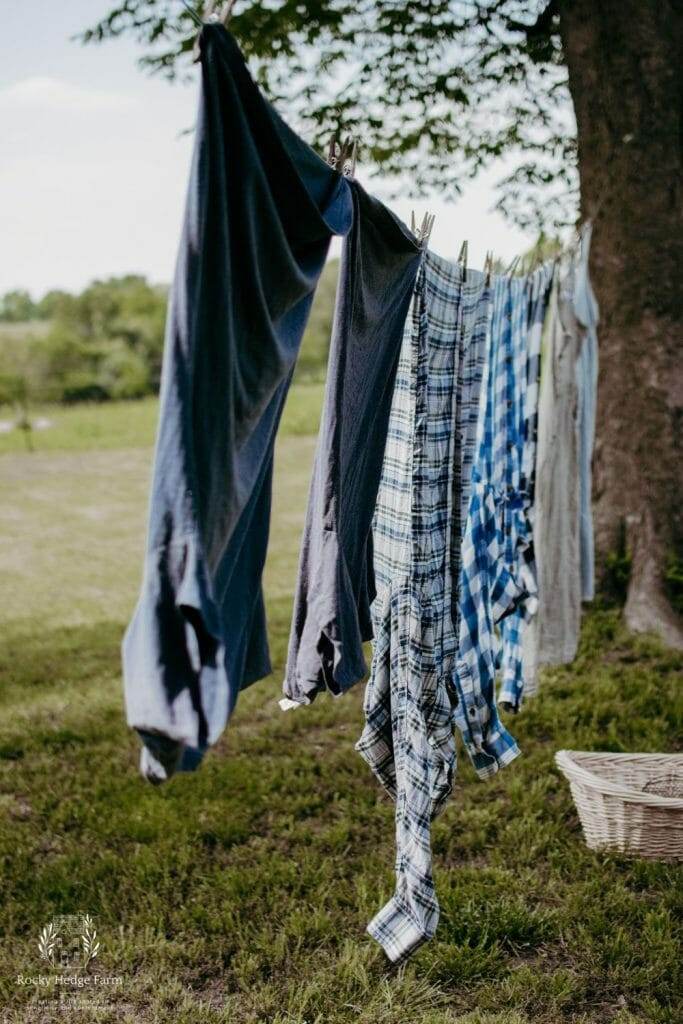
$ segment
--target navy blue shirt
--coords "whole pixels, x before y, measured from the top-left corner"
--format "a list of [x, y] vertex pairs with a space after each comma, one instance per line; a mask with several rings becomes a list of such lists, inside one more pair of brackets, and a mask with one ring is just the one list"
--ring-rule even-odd
[[122, 644], [127, 721], [143, 737], [142, 772], [154, 782], [181, 768], [193, 767], [223, 731], [241, 688], [270, 672], [261, 579], [268, 541], [274, 439], [313, 296], [332, 235], [349, 232], [354, 209], [349, 184], [288, 128], [258, 90], [233, 39], [221, 25], [206, 25], [201, 36], [202, 86], [186, 212], [168, 314], [144, 576], [139, 602]]

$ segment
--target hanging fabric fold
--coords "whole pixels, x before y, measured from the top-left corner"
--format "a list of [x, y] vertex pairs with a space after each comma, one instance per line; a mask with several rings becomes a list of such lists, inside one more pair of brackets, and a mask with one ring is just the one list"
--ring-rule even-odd
[[514, 373], [508, 382], [506, 428], [512, 439], [514, 460], [507, 465], [508, 488], [510, 513], [506, 518], [506, 557], [510, 569], [527, 595], [504, 619], [500, 625], [502, 648], [499, 705], [516, 713], [521, 707], [523, 695], [532, 693], [535, 683], [533, 674], [527, 681], [524, 669], [524, 635], [538, 609], [538, 585], [533, 540], [535, 473], [542, 329], [547, 310], [553, 269], [552, 264], [545, 264], [522, 281], [524, 296], [520, 303], [520, 320], [514, 345]]
[[538, 580], [538, 612], [531, 622], [524, 645], [525, 674], [530, 681], [532, 691], [538, 688], [538, 669], [544, 665], [569, 663], [574, 659], [578, 645], [581, 611], [579, 441], [577, 422], [578, 395], [577, 365], [582, 339], [581, 327], [574, 313], [574, 261], [566, 257], [559, 262], [554, 275], [542, 338], [541, 370], [534, 517], [534, 546]]
[[592, 228], [590, 223], [584, 227], [580, 237], [574, 296], [574, 313], [584, 333], [577, 366], [578, 409], [577, 420], [579, 435], [580, 543], [581, 594], [583, 601], [592, 601], [595, 595], [595, 560], [592, 509], [592, 486], [591, 467], [595, 434], [598, 370], [598, 349], [597, 328], [599, 320], [599, 308], [590, 282], [589, 262]]
[[123, 642], [123, 660], [127, 719], [144, 741], [140, 770], [152, 781], [161, 781], [176, 769], [194, 767], [205, 749], [220, 737], [241, 688], [270, 672], [261, 579], [268, 538], [274, 439], [316, 285], [333, 235], [348, 233], [354, 214], [349, 184], [296, 136], [266, 101], [251, 78], [236, 43], [222, 25], [205, 25], [200, 35], [202, 85], [186, 211], [168, 314], [144, 576], [139, 601]]
[[309, 703], [325, 688], [338, 695], [362, 679], [367, 671], [361, 645], [372, 637], [370, 606], [375, 595], [371, 525], [378, 490], [397, 365], [404, 325], [420, 261], [420, 247], [409, 231], [382, 203], [367, 194], [357, 182], [350, 181], [354, 212], [353, 224], [343, 247], [323, 410], [301, 549], [286, 673], [283, 685], [284, 707]]
[[406, 323], [388, 430], [380, 488], [373, 525], [377, 595], [372, 606], [375, 651], [364, 703], [366, 724], [356, 748], [396, 802], [396, 890], [367, 928], [393, 962], [400, 962], [433, 935], [440, 915], [431, 870], [430, 825], [450, 794], [456, 763], [454, 728], [459, 726], [476, 770], [484, 777], [512, 758], [517, 748], [497, 719], [493, 689], [483, 693], [476, 676], [461, 674], [458, 656], [458, 589], [462, 530], [463, 490], [470, 490], [462, 475], [471, 465], [476, 433], [490, 295], [483, 274], [448, 262], [428, 251], [423, 256], [410, 315]]

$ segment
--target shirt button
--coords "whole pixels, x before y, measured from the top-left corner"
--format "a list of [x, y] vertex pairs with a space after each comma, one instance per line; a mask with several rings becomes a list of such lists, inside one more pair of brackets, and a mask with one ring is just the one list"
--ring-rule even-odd
[[477, 712], [475, 707], [471, 706], [473, 707], [470, 707], [468, 713], [471, 718], [477, 717], [476, 716]]

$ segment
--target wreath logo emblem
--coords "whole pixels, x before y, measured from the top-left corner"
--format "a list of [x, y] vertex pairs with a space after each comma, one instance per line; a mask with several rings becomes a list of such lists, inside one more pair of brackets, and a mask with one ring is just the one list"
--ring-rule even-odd
[[56, 966], [55, 957], [55, 951], [57, 947], [59, 939], [59, 932], [54, 922], [51, 922], [43, 928], [40, 934], [39, 941], [39, 949], [40, 957], [50, 963], [51, 965]]
[[83, 919], [82, 941], [84, 960], [84, 966], [87, 966], [91, 961], [97, 957], [100, 949], [100, 945], [92, 919], [88, 914]]
[[99, 955], [101, 946], [92, 917], [88, 914], [83, 916], [69, 915], [55, 919], [44, 926], [40, 933], [38, 941], [38, 949], [40, 957], [54, 967], [64, 969], [86, 968]]

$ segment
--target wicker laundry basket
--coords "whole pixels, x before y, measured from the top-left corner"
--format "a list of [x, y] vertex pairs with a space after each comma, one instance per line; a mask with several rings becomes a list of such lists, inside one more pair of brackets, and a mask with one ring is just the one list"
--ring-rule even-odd
[[587, 845], [592, 849], [611, 850], [654, 860], [683, 860], [683, 755], [599, 753], [562, 750], [555, 755], [556, 764], [570, 782], [571, 792], [578, 811]]

